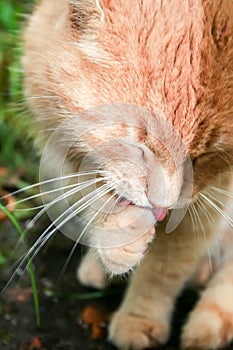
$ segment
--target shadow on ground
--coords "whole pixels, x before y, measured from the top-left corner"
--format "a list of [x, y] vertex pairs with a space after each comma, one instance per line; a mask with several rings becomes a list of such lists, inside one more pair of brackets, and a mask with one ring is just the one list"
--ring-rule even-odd
[[[34, 304], [27, 271], [18, 282], [19, 274], [10, 284], [1, 295], [0, 300], [0, 350], [7, 350], [112, 350], [116, 349], [107, 341], [107, 323], [112, 312], [118, 307], [126, 286], [112, 286], [102, 293], [80, 286], [75, 277], [75, 272], [78, 262], [83, 254], [83, 250], [81, 246], [73, 257], [61, 281], [57, 284], [59, 274], [70, 251], [67, 238], [62, 235], [41, 251], [34, 262], [40, 306], [41, 322], [40, 328], [36, 326]], [[197, 299], [197, 293], [186, 291], [178, 301], [175, 313], [173, 331], [170, 342], [162, 350], [178, 350], [180, 328], [187, 314]], [[0, 226], [1, 244], [11, 251], [15, 245], [17, 235], [12, 228], [10, 222], [4, 221]], [[0, 273], [1, 280], [0, 287], [4, 287], [9, 279], [10, 273], [7, 264], [3, 264]]]

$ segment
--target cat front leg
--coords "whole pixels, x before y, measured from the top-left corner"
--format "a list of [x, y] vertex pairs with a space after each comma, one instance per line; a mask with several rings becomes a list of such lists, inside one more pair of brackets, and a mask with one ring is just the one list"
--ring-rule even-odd
[[124, 300], [118, 311], [113, 316], [109, 330], [109, 338], [120, 350], [140, 350], [151, 347], [156, 348], [167, 341], [170, 333], [170, 329], [171, 317], [175, 301], [186, 281], [195, 267], [200, 252], [195, 251], [195, 238], [191, 235], [187, 234], [180, 228], [170, 236], [160, 232], [155, 240], [151, 249], [139, 267], [134, 273]]
[[233, 259], [220, 268], [218, 272], [214, 275], [207, 288], [203, 293], [201, 298], [194, 310], [191, 313], [188, 321], [184, 328], [182, 338], [182, 347], [185, 349], [199, 349], [203, 350], [210, 349], [218, 349], [227, 346], [233, 339]]
[[166, 296], [161, 288], [156, 288], [150, 277], [146, 278], [145, 273], [148, 274], [144, 269], [148, 265], [144, 263], [144, 268], [140, 269], [134, 275], [123, 302], [119, 310], [114, 314], [109, 327], [109, 340], [116, 345], [118, 349], [125, 350], [140, 350], [153, 347], [154, 348], [166, 342], [168, 338], [170, 329], [170, 316], [173, 305], [173, 298], [166, 293]]

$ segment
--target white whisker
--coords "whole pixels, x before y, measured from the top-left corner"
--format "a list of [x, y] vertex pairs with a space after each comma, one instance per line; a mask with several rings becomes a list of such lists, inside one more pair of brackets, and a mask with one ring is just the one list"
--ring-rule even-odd
[[[65, 193], [63, 193], [52, 201], [44, 206], [42, 206], [42, 210], [40, 210], [37, 214], [28, 224], [25, 230], [24, 231], [24, 237], [30, 229], [34, 226], [36, 221], [49, 209], [54, 205], [60, 201], [65, 199], [86, 188], [96, 183], [108, 179], [106, 178], [95, 178], [95, 179], [81, 183], [77, 186], [69, 191]], [[15, 248], [13, 249], [16, 250], [18, 246], [18, 245], [22, 240], [22, 238], [19, 238], [18, 243], [17, 243]], [[49, 225], [52, 226], [53, 226], [53, 224]]]
[[228, 196], [232, 198], [233, 198], [233, 193], [229, 191], [225, 190], [222, 189], [214, 186], [210, 186], [209, 188], [224, 195]]
[[221, 200], [223, 199], [221, 199], [216, 195], [207, 191], [207, 193], [209, 197], [210, 198], [221, 206], [222, 208], [227, 209], [227, 205]]
[[[196, 210], [196, 213], [198, 220], [200, 224], [201, 230], [205, 239], [206, 246], [208, 258], [211, 270], [212, 272], [213, 270], [213, 266], [211, 254], [210, 252], [208, 240], [206, 234], [205, 229], [204, 227], [200, 216], [198, 210]], [[202, 212], [206, 213], [205, 209], [204, 212], [201, 206], [200, 208], [200, 200], [197, 200], [196, 202], [196, 206], [197, 205], [199, 209], [201, 209]]]
[[62, 200], [67, 198], [80, 191], [86, 188], [99, 182], [107, 180], [107, 178], [95, 178], [95, 179], [80, 183], [80, 184], [73, 189], [67, 192], [63, 193], [59, 196], [53, 200], [49, 203], [45, 205], [43, 209], [33, 218], [27, 226], [26, 230], [28, 231], [31, 227], [32, 228], [36, 221], [50, 208], [55, 204]]
[[[17, 268], [10, 278], [5, 288], [7, 287], [14, 277], [22, 267], [27, 260], [28, 259], [33, 260], [37, 254], [53, 235], [58, 230], [74, 217], [84, 210], [90, 205], [103, 196], [112, 190], [112, 185], [106, 184], [101, 187], [90, 193], [86, 196], [75, 203], [58, 217], [41, 235], [33, 245], [24, 256], [21, 261]], [[64, 215], [75, 208], [75, 206], [79, 205], [82, 201], [84, 204], [79, 207], [67, 217], [58, 224], [53, 230], [49, 232], [52, 227], [59, 222]], [[92, 196], [87, 202], [86, 198]], [[93, 197], [93, 192], [95, 194]]]
[[[25, 258], [29, 258], [29, 256], [32, 261], [41, 249], [54, 234], [56, 232], [74, 217], [78, 215], [81, 211], [85, 210], [86, 208], [104, 195], [108, 193], [111, 189], [111, 188], [106, 190], [101, 192], [97, 190], [95, 191], [97, 192], [95, 196], [88, 201], [84, 203], [81, 207], [79, 207], [58, 224], [58, 222], [63, 216], [77, 205], [79, 201], [73, 205], [64, 212], [54, 221], [52, 223], [42, 234], [30, 249], [27, 254], [24, 258], [24, 262], [22, 261], [23, 264], [25, 262]], [[49, 232], [49, 231], [56, 223], [56, 227], [53, 230]], [[93, 191], [92, 193], [89, 195], [93, 195]], [[106, 185], [105, 185], [101, 187], [108, 186]], [[31, 255], [32, 251], [34, 253]], [[21, 266], [18, 267], [21, 268]]]
[[[111, 206], [108, 211], [109, 212], [106, 212], [103, 218], [103, 220], [107, 220], [106, 219], [109, 215], [115, 208], [115, 207], [117, 204], [119, 200], [118, 196]], [[117, 194], [115, 190], [113, 196], [113, 197], [116, 196], [117, 196]]]
[[78, 244], [86, 231], [90, 225], [95, 219], [99, 214], [104, 207], [114, 198], [115, 194], [115, 192], [98, 210], [89, 221], [84, 228], [80, 234], [79, 238], [78, 238], [73, 246], [71, 251], [68, 256], [62, 269], [59, 275], [57, 283], [59, 283], [59, 282], [62, 278], [63, 277], [69, 263], [76, 249]]
[[196, 230], [194, 222], [193, 213], [192, 207], [192, 203], [191, 203], [188, 208], [188, 211], [191, 221], [194, 232], [196, 233], [195, 230]]
[[[36, 198], [41, 197], [45, 195], [60, 191], [77, 186], [77, 184], [71, 184], [66, 186], [54, 189], [43, 192], [41, 192], [37, 194], [21, 199], [15, 202], [11, 205], [7, 205], [6, 208], [10, 208], [12, 205], [16, 205], [23, 203], [27, 201], [32, 200]], [[25, 209], [20, 209], [23, 210]]]
[[206, 217], [207, 223], [208, 221], [209, 228], [211, 228], [213, 219], [209, 212], [204, 204], [203, 199], [199, 197], [198, 196], [197, 202], [198, 206], [202, 212], [206, 214], [205, 219]]
[[196, 202], [193, 206], [193, 209], [195, 213], [197, 219], [202, 232], [205, 233], [205, 230], [201, 220], [200, 216], [196, 207], [195, 204], [197, 204]]
[[[14, 208], [14, 212], [19, 212], [36, 211], [36, 210], [44, 208], [44, 205], [38, 205], [40, 206], [36, 206], [28, 208]], [[9, 207], [10, 206], [6, 206], [7, 210]]]
[[49, 183], [63, 180], [77, 177], [81, 176], [85, 176], [97, 174], [105, 174], [106, 172], [102, 170], [97, 170], [95, 171], [75, 173], [70, 174], [55, 178], [50, 179], [35, 183], [31, 185], [26, 186], [23, 188], [10, 193], [0, 198], [1, 200], [4, 199], [8, 198], [8, 197], [13, 195], [14, 196], [18, 194], [39, 186], [44, 185]]
[[233, 228], [233, 221], [221, 208], [217, 205], [208, 197], [205, 194], [201, 193], [200, 192], [200, 197], [201, 195], [203, 199], [204, 198], [209, 205], [210, 206], [225, 219], [225, 220], [230, 226], [231, 227]]

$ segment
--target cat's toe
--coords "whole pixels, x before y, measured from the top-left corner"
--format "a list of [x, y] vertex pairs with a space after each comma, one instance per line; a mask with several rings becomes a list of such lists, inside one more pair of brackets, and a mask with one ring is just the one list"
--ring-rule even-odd
[[222, 348], [226, 346], [232, 341], [233, 337], [233, 315], [225, 310], [222, 309], [220, 305], [214, 304], [206, 304], [203, 308], [202, 305], [199, 306], [192, 312], [188, 322], [184, 328], [181, 342], [183, 349], [197, 350], [205, 350], [209, 349], [213, 350]]
[[140, 350], [153, 347], [154, 348], [159, 347], [159, 345], [165, 343], [167, 339], [168, 334], [168, 330], [166, 326], [161, 323], [151, 320], [142, 317], [138, 315], [122, 313], [123, 312], [118, 312], [114, 314], [114, 315], [110, 325], [109, 332], [109, 339], [118, 349], [123, 350]]
[[82, 260], [80, 265], [77, 269], [76, 274], [77, 278], [82, 285], [99, 289], [102, 289], [108, 286], [109, 283], [107, 275], [103, 269], [102, 265], [101, 264], [95, 257], [90, 254], [87, 254]]

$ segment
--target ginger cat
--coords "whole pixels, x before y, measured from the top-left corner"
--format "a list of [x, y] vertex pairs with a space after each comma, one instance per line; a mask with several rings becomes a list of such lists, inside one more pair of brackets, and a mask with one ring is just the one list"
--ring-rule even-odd
[[[25, 53], [23, 59], [25, 82], [24, 87], [29, 106], [35, 119], [38, 132], [38, 144], [43, 156], [42, 169], [61, 178], [61, 166], [71, 175], [63, 176], [69, 186], [76, 186], [74, 191], [68, 193], [73, 199], [68, 205], [73, 211], [63, 207], [53, 221], [59, 229], [71, 220], [76, 220], [76, 215], [84, 210], [81, 235], [73, 239], [91, 246], [78, 271], [78, 278], [85, 284], [101, 288], [107, 285], [107, 274], [114, 275], [134, 270], [126, 295], [118, 311], [114, 314], [109, 327], [109, 339], [120, 349], [139, 350], [150, 347], [156, 348], [168, 340], [172, 313], [176, 299], [186, 284], [194, 277], [201, 282], [209, 281], [195, 308], [191, 313], [181, 334], [181, 346], [185, 349], [218, 349], [233, 341], [233, 223], [232, 219], [233, 111], [233, 0], [221, 0], [42, 0], [35, 8], [25, 33]], [[197, 272], [204, 260], [204, 268]]]

